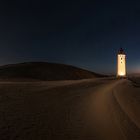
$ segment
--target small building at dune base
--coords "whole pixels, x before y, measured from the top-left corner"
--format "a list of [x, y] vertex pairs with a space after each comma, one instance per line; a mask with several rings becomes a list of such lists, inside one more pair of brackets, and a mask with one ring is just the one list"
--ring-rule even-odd
[[116, 73], [117, 78], [126, 78], [127, 74], [126, 73], [126, 55], [123, 49], [121, 48], [118, 53], [117, 56], [117, 75]]

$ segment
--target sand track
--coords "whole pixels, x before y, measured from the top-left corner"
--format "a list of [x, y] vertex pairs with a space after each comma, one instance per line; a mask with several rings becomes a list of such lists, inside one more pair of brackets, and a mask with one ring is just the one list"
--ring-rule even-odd
[[[120, 81], [115, 81], [104, 85], [98, 90], [94, 91], [96, 92], [91, 99], [92, 99], [92, 104], [90, 104], [91, 110], [92, 118], [94, 118], [95, 119], [89, 121], [93, 121], [93, 125], [96, 124], [96, 127], [93, 128], [98, 130], [98, 134], [100, 134], [99, 139], [121, 140], [130, 139], [140, 139], [140, 130], [138, 126], [139, 123], [138, 120], [136, 122], [134, 117], [129, 113], [132, 109], [129, 105], [129, 109], [128, 106], [127, 108], [128, 104], [126, 104], [121, 96], [123, 95], [123, 92], [128, 92], [129, 95], [129, 85], [126, 90], [122, 92], [122, 90], [125, 86], [126, 85], [124, 84], [129, 82], [126, 80], [118, 80]], [[125, 100], [129, 99], [129, 97], [125, 96]], [[118, 94], [118, 91], [120, 96], [114, 96]], [[120, 101], [121, 99], [121, 103]]]

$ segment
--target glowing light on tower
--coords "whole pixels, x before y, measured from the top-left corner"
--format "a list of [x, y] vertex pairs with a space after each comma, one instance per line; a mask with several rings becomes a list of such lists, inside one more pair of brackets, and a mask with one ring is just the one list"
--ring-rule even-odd
[[118, 54], [117, 59], [117, 77], [126, 77], [126, 56], [122, 48], [121, 48]]

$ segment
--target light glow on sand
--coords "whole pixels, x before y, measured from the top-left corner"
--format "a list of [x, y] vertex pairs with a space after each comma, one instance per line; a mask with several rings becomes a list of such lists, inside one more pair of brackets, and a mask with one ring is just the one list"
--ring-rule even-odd
[[126, 75], [126, 55], [124, 54], [118, 54], [118, 58], [117, 69], [117, 76], [120, 77], [125, 77]]

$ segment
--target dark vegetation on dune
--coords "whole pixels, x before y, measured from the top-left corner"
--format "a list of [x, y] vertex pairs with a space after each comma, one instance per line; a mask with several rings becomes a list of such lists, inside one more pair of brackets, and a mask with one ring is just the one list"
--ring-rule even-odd
[[97, 74], [96, 73], [81, 69], [73, 66], [61, 64], [52, 63], [42, 62], [27, 62], [25, 63], [13, 64], [2, 66], [0, 66], [0, 79], [5, 80], [13, 80], [11, 79], [20, 80], [26, 79], [39, 80], [49, 81], [56, 80], [72, 80], [85, 79], [90, 78], [103, 77], [103, 75]]

